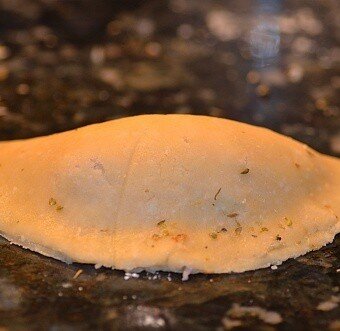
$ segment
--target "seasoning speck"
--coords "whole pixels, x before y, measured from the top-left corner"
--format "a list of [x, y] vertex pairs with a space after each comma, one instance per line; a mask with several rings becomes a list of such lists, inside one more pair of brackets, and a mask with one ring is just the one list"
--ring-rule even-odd
[[287, 226], [290, 226], [288, 227], [292, 226], [293, 223], [292, 220], [286, 217], [283, 219], [285, 219]]
[[183, 234], [177, 234], [179, 235], [172, 236], [172, 239], [177, 242], [182, 242], [186, 240], [187, 239], [187, 235]]
[[213, 232], [208, 235], [213, 239], [217, 239], [217, 233]]
[[306, 149], [307, 154], [312, 157], [314, 157], [315, 156], [313, 152], [308, 149]]
[[56, 205], [57, 202], [56, 201], [54, 198], [50, 198], [48, 203], [49, 203], [50, 206], [52, 206]]
[[240, 226], [238, 226], [235, 230], [236, 235], [240, 235], [242, 231], [242, 227]]
[[269, 231], [268, 228], [264, 227], [262, 227], [261, 230], [261, 232], [265, 232]]
[[165, 220], [163, 220], [159, 222], [158, 221], [157, 226], [161, 226], [165, 225]]
[[153, 240], [159, 240], [160, 239], [160, 235], [157, 234], [153, 234], [152, 237]]
[[235, 213], [231, 213], [227, 214], [227, 217], [233, 218], [239, 215], [240, 214], [233, 212]]
[[277, 241], [281, 241], [282, 239], [283, 238], [279, 235], [277, 235], [276, 238]]
[[221, 191], [221, 188], [219, 188], [219, 189], [215, 195], [214, 198], [215, 202], [217, 199], [217, 197]]
[[243, 174], [248, 174], [250, 170], [251, 169], [247, 168], [245, 169], [240, 173]]

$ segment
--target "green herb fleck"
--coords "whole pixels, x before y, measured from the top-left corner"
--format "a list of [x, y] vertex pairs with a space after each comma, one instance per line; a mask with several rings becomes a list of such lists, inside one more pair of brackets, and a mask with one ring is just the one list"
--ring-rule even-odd
[[261, 230], [261, 232], [265, 232], [269, 231], [268, 228], [264, 227], [262, 227]]

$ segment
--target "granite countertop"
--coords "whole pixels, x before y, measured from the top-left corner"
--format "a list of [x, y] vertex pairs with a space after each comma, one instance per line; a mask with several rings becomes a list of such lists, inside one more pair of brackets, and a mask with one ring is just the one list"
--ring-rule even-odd
[[[306, 143], [317, 150], [335, 156], [340, 156], [340, 116], [339, 91], [340, 87], [339, 4], [333, 0], [288, 1], [246, 0], [184, 0], [64, 1], [0, 0], [0, 140], [8, 140], [45, 135], [111, 119], [145, 113], [190, 113], [230, 118], [270, 128]], [[277, 268], [230, 275], [193, 275], [188, 282], [181, 282], [181, 276], [167, 273], [133, 275], [102, 268], [98, 270], [86, 265], [68, 265], [10, 245], [5, 239], [0, 239], [0, 330], [126, 330], [130, 329], [215, 330], [340, 330], [339, 293], [340, 252], [339, 235], [333, 243], [318, 251], [285, 263]]]

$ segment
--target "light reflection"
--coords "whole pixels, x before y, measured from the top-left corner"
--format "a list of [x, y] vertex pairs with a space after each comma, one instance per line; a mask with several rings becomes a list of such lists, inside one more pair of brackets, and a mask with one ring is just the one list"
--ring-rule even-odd
[[253, 57], [258, 64], [264, 66], [272, 62], [270, 60], [278, 56], [280, 48], [280, 31], [278, 19], [278, 15], [281, 8], [280, 1], [270, 0], [272, 1], [263, 0], [259, 0], [255, 7], [254, 24], [253, 24], [249, 34], [249, 41], [250, 51]]

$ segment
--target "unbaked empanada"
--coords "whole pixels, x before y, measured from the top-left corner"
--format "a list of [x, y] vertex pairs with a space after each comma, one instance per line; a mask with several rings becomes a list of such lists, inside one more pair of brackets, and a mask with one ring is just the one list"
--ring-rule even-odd
[[126, 270], [164, 270], [180, 272], [184, 269], [207, 273], [239, 272], [265, 267], [319, 248], [332, 241], [340, 229], [340, 160], [320, 154], [303, 144], [269, 130], [228, 120], [209, 117], [188, 115], [146, 115], [121, 119], [49, 136], [0, 144], [0, 232], [11, 242], [66, 262], [84, 262]]

